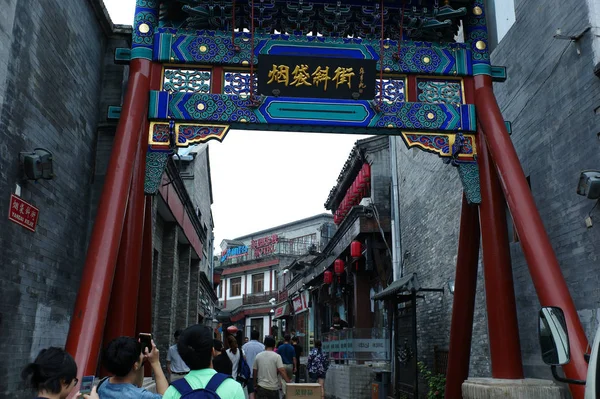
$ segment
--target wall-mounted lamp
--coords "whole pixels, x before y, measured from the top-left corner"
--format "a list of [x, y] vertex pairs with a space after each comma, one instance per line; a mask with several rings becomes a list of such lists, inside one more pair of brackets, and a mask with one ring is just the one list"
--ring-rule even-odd
[[42, 179], [49, 180], [54, 177], [53, 170], [53, 157], [52, 153], [45, 149], [41, 148], [37, 148], [30, 152], [21, 152], [19, 157], [23, 173], [23, 177], [28, 180], [37, 180]]
[[453, 295], [455, 291], [455, 281], [450, 281], [447, 283], [449, 292]]
[[272, 309], [268, 312], [272, 315], [276, 312], [274, 311], [276, 310]]
[[577, 194], [583, 196], [587, 197], [589, 199], [596, 199], [600, 198], [600, 171], [596, 170], [585, 170], [581, 172], [577, 188]]

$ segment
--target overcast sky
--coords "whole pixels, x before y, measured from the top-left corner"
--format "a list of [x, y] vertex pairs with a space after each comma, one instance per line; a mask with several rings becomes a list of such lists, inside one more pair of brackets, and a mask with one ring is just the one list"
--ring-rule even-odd
[[[217, 247], [222, 239], [236, 237], [320, 213], [326, 212], [323, 205], [341, 170], [356, 140], [368, 136], [330, 134], [243, 131], [232, 130], [221, 143], [213, 142], [209, 145], [214, 201], [212, 209], [215, 222], [215, 243]], [[115, 24], [130, 24], [133, 19], [135, 0], [103, 0]]]

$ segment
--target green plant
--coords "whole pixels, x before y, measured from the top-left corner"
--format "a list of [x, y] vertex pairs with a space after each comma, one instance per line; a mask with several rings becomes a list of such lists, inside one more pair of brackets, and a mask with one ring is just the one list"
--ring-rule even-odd
[[418, 362], [419, 371], [421, 375], [426, 382], [428, 387], [427, 399], [437, 399], [444, 398], [445, 392], [445, 388], [446, 380], [445, 376], [440, 374], [436, 374], [429, 370], [426, 365], [422, 362]]

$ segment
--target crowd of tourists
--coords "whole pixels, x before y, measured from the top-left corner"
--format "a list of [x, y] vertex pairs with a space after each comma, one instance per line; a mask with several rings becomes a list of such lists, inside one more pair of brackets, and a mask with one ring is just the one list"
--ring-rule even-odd
[[[227, 350], [220, 340], [215, 340], [212, 328], [201, 325], [194, 325], [174, 334], [175, 344], [168, 349], [166, 375], [159, 359], [159, 351], [152, 339], [146, 346], [138, 337], [120, 337], [109, 342], [102, 352], [102, 366], [109, 376], [95, 381], [85, 388], [83, 382], [76, 396], [88, 399], [179, 399], [183, 397], [187, 399], [278, 399], [285, 398], [287, 383], [300, 382], [300, 358], [303, 352], [297, 337], [286, 336], [278, 345], [271, 335], [259, 343], [259, 331], [252, 331], [249, 339], [231, 335], [227, 336]], [[79, 383], [77, 376], [77, 366], [72, 356], [61, 348], [52, 347], [41, 351], [34, 361], [24, 368], [21, 375], [23, 379], [39, 398], [54, 399], [64, 399], [70, 397]], [[310, 381], [321, 384], [321, 396], [324, 397], [323, 385], [329, 362], [328, 358], [321, 348], [321, 342], [317, 340], [309, 354], [306, 368]], [[156, 393], [143, 388], [145, 363], [153, 370]]]

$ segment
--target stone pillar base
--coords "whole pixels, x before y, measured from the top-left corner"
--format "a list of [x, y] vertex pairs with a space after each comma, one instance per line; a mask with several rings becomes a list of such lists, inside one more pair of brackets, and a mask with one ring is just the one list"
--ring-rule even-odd
[[566, 399], [570, 398], [568, 390], [560, 386], [549, 380], [535, 379], [511, 380], [484, 378], [473, 378], [466, 381], [462, 384], [462, 393], [463, 399], [548, 399]]

